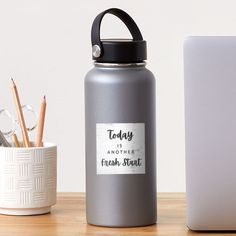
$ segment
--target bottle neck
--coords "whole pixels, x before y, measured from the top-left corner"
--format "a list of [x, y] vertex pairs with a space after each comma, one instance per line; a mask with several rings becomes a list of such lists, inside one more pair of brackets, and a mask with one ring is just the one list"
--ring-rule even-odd
[[128, 67], [144, 67], [146, 66], [146, 62], [132, 63], [108, 63], [96, 62], [95, 60], [94, 65], [97, 67], [117, 67], [121, 68]]

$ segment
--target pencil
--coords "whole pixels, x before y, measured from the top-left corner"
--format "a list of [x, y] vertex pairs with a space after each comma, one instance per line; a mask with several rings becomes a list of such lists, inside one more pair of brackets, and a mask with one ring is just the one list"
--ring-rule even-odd
[[22, 134], [23, 139], [23, 143], [25, 147], [30, 147], [30, 144], [28, 135], [27, 131], [23, 114], [22, 109], [18, 92], [16, 85], [13, 79], [11, 79], [12, 81], [13, 87], [12, 85], [13, 94], [17, 111], [18, 117], [20, 123]]
[[43, 100], [41, 104], [40, 114], [38, 126], [38, 130], [36, 142], [36, 147], [41, 147], [43, 146], [42, 142], [43, 138], [44, 122], [45, 121], [46, 105], [46, 95], [45, 97], [44, 95]]
[[15, 145], [15, 147], [20, 147], [20, 145], [16, 134], [14, 133], [12, 137], [13, 141]]

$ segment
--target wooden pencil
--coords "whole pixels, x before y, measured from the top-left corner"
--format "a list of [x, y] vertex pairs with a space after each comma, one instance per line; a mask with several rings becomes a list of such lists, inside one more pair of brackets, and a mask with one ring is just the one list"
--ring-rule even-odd
[[44, 124], [45, 120], [46, 108], [46, 95], [45, 97], [44, 95], [43, 100], [41, 104], [40, 115], [38, 125], [38, 130], [36, 142], [36, 147], [42, 147], [43, 145], [43, 141], [42, 143], [43, 138]]
[[20, 147], [20, 146], [17, 135], [14, 133], [12, 136], [13, 143], [15, 144], [15, 147]]
[[23, 139], [23, 143], [25, 147], [30, 147], [30, 143], [27, 131], [23, 114], [22, 109], [18, 92], [16, 85], [13, 79], [11, 79], [12, 81], [13, 87], [12, 85], [13, 94], [15, 102], [17, 112], [19, 121], [20, 123], [22, 134]]

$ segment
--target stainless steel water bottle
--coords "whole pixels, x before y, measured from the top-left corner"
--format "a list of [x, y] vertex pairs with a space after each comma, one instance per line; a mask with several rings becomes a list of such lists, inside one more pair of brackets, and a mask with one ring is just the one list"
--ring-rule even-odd
[[[145, 67], [146, 53], [146, 44], [137, 25], [129, 15], [120, 9], [113, 8], [100, 13], [94, 20], [91, 31], [94, 68], [87, 73], [85, 80], [85, 102], [86, 136], [86, 202], [87, 222], [94, 225], [114, 227], [128, 227], [149, 225], [156, 223], [156, 187], [155, 112], [155, 79], [152, 73]], [[128, 40], [118, 39], [100, 40], [100, 28], [103, 17], [107, 13], [115, 15], [123, 21], [134, 39]]]

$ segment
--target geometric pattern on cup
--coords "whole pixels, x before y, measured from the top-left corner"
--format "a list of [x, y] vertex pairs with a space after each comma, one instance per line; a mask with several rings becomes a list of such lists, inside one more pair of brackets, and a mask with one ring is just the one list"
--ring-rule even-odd
[[0, 208], [36, 208], [54, 205], [56, 201], [57, 167], [57, 149], [55, 145], [50, 147], [40, 148], [30, 148], [26, 149], [16, 148], [0, 148]]

